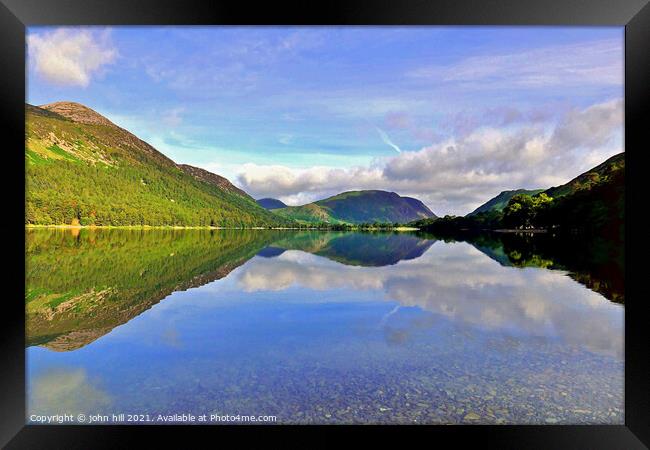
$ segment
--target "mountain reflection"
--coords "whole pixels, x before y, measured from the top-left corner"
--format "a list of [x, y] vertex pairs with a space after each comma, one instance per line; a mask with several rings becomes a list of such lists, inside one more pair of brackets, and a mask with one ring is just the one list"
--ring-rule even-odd
[[[570, 277], [594, 291], [617, 303], [624, 303], [624, 245], [622, 241], [612, 241], [597, 237], [577, 239], [571, 236], [557, 236], [544, 233], [539, 234], [527, 233], [480, 233], [467, 232], [444, 237], [446, 242], [463, 241], [468, 242], [491, 258], [505, 266], [524, 267], [538, 267], [565, 271]], [[421, 236], [431, 238], [430, 234]]]
[[410, 235], [368, 233], [364, 234], [257, 230], [137, 230], [70, 229], [66, 230], [27, 230], [27, 252], [27, 345], [44, 345], [55, 351], [74, 350], [90, 343], [153, 306], [173, 292], [201, 286], [224, 277], [258, 253], [269, 256], [279, 255], [287, 249], [297, 249], [323, 255], [346, 264], [376, 266], [393, 264], [402, 259], [411, 259], [419, 256], [435, 241]]
[[[560, 272], [530, 268], [520, 269], [503, 267], [467, 243], [446, 244], [438, 241], [419, 260], [405, 261], [391, 267], [370, 268], [359, 267], [354, 270], [326, 259], [294, 251], [288, 251], [273, 259], [272, 263], [258, 259], [252, 260], [237, 274], [240, 285], [245, 291], [281, 290], [293, 287], [316, 290], [345, 289], [377, 291], [384, 299], [397, 301], [401, 306], [414, 307], [461, 322], [512, 334], [561, 339], [568, 343], [587, 347], [593, 351], [621, 355], [623, 349], [622, 308], [608, 302], [596, 293], [586, 289]], [[398, 331], [393, 329], [393, 339], [400, 339]]]
[[[397, 344], [407, 339], [412, 329], [434, 326], [438, 317], [512, 334], [563, 340], [602, 353], [621, 355], [623, 350], [622, 309], [568, 277], [581, 281], [574, 272], [542, 269], [563, 267], [555, 263], [534, 244], [475, 239], [467, 243], [437, 241], [433, 236], [402, 233], [302, 232], [267, 230], [78, 230], [74, 233], [60, 230], [29, 230], [27, 234], [27, 345], [42, 345], [56, 351], [71, 351], [87, 345], [150, 308], [174, 292], [204, 285], [225, 277], [239, 267], [233, 276], [241, 292], [280, 291], [292, 288], [307, 290], [326, 291], [340, 289], [371, 292], [377, 299], [398, 302], [393, 312], [381, 321], [389, 341]], [[433, 314], [430, 318], [396, 324], [393, 320], [401, 307], [416, 307]], [[175, 345], [180, 345], [171, 330], [167, 339]], [[614, 286], [608, 293], [616, 292], [617, 283], [602, 283], [598, 286]], [[525, 255], [517, 245], [534, 251]], [[518, 251], [521, 256], [513, 264]]]
[[93, 341], [148, 309], [173, 292], [199, 286], [224, 277], [278, 237], [276, 232], [244, 232], [232, 230], [84, 230], [73, 233], [61, 230], [29, 230], [26, 237], [27, 249], [26, 280], [27, 345], [43, 345], [55, 351], [74, 350]]
[[299, 250], [321, 256], [348, 265], [377, 267], [396, 264], [400, 261], [418, 258], [434, 243], [435, 239], [417, 236], [412, 234], [394, 233], [306, 232], [289, 235], [285, 238], [275, 242], [269, 247], [260, 252], [261, 256], [269, 257], [278, 256], [287, 250]]

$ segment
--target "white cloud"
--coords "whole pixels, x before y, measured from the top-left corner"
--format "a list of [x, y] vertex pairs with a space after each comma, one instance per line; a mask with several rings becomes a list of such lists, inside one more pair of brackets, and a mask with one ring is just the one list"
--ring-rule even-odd
[[305, 169], [297, 169], [279, 165], [261, 165], [249, 163], [242, 165], [236, 180], [240, 186], [244, 186], [255, 197], [272, 196], [281, 197], [287, 200], [292, 204], [298, 204], [302, 200], [309, 198], [317, 199], [320, 194], [324, 191], [335, 193], [343, 190], [364, 189], [375, 184], [382, 175], [380, 168], [364, 167], [340, 168], [316, 166]]
[[30, 61], [36, 73], [53, 84], [84, 87], [88, 86], [93, 76], [100, 71], [102, 67], [115, 61], [118, 54], [110, 42], [110, 30], [105, 30], [101, 32], [93, 32], [87, 29], [80, 30], [64, 28], [60, 28], [48, 33], [38, 34], [29, 34], [27, 41]]
[[455, 64], [443, 66], [424, 67], [411, 71], [408, 75], [414, 78], [424, 79], [441, 82], [459, 82], [467, 86], [475, 86], [484, 89], [488, 87], [516, 87], [535, 88], [553, 86], [618, 85], [623, 86], [623, 40], [622, 39], [603, 40], [574, 44], [550, 46], [531, 50], [498, 55], [493, 54], [469, 57]]
[[619, 99], [596, 105], [583, 110], [574, 109], [568, 113], [561, 124], [555, 130], [550, 143], [551, 148], [556, 152], [561, 152], [581, 147], [594, 149], [604, 145], [611, 139], [613, 130], [621, 127], [624, 121], [623, 116], [623, 100]]
[[384, 189], [419, 198], [437, 214], [466, 214], [503, 190], [519, 188], [539, 188], [562, 184], [610, 156], [623, 151], [622, 134], [622, 100], [615, 100], [570, 112], [554, 126], [547, 124], [523, 124], [505, 127], [481, 127], [466, 135], [457, 136], [413, 152], [403, 152], [393, 157], [376, 159], [372, 165], [343, 168], [331, 167], [314, 167], [299, 169], [278, 165], [245, 164], [240, 168], [236, 182], [254, 197], [279, 197], [288, 204], [302, 204], [346, 190], [369, 189]]

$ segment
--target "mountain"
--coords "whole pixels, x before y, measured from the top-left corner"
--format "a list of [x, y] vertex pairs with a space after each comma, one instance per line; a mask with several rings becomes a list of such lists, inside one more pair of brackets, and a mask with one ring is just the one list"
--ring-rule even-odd
[[441, 233], [453, 233], [464, 230], [509, 229], [543, 229], [552, 230], [557, 233], [574, 234], [579, 233], [585, 237], [604, 239], [614, 251], [607, 250], [607, 258], [622, 258], [623, 252], [625, 213], [625, 155], [621, 153], [610, 158], [601, 164], [560, 186], [550, 188], [536, 195], [512, 196], [502, 213], [496, 210], [475, 213], [462, 217], [449, 216], [436, 220], [420, 219], [410, 224], [421, 229]]
[[346, 192], [302, 206], [293, 206], [272, 210], [275, 214], [304, 223], [318, 223], [323, 222], [333, 224], [348, 223], [352, 224], [367, 223], [405, 223], [421, 218], [436, 217], [434, 213], [419, 200], [407, 197], [402, 197], [393, 192], [377, 190], [363, 190]]
[[624, 168], [624, 153], [620, 153], [610, 158], [601, 164], [586, 172], [578, 176], [565, 184], [547, 189], [538, 189], [532, 190], [520, 189], [501, 192], [499, 195], [491, 199], [467, 215], [470, 216], [485, 212], [496, 211], [502, 211], [507, 205], [510, 199], [516, 195], [523, 194], [533, 196], [542, 192], [553, 198], [562, 197], [584, 189], [588, 189], [610, 179], [615, 173]]
[[220, 226], [234, 227], [287, 224], [285, 220], [260, 207], [254, 199], [222, 177], [189, 165], [177, 164], [150, 145], [86, 106], [71, 102], [58, 102], [38, 107], [26, 104], [26, 224], [131, 225]]
[[271, 198], [263, 198], [255, 201], [259, 204], [259, 205], [268, 210], [278, 209], [287, 207], [288, 206], [281, 201], [277, 199]]
[[543, 189], [530, 190], [522, 189], [515, 190], [503, 191], [495, 197], [494, 197], [467, 215], [470, 216], [484, 212], [497, 211], [502, 211], [506, 206], [511, 198], [519, 194], [524, 194], [532, 196], [544, 191]]
[[614, 178], [617, 174], [625, 168], [625, 155], [624, 152], [611, 157], [601, 164], [578, 176], [567, 183], [556, 187], [549, 188], [544, 192], [551, 197], [556, 198], [575, 193], [580, 190], [590, 189], [595, 186], [609, 181]]
[[564, 185], [548, 189], [545, 193], [554, 198], [550, 207], [540, 215], [540, 220], [544, 225], [562, 229], [573, 230], [604, 238], [610, 243], [617, 243], [616, 249], [621, 251], [616, 255], [608, 254], [604, 259], [623, 258], [625, 213], [625, 161], [624, 152], [610, 158], [598, 166], [580, 175]]
[[227, 192], [242, 196], [246, 198], [253, 199], [249, 194], [233, 185], [230, 181], [223, 177], [215, 174], [204, 169], [185, 164], [179, 164], [178, 167], [182, 170], [196, 179], [217, 187]]

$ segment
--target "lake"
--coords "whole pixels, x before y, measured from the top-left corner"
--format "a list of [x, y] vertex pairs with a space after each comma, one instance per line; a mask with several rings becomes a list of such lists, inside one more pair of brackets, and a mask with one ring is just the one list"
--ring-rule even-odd
[[277, 423], [479, 424], [624, 424], [624, 302], [622, 274], [608, 266], [570, 260], [548, 236], [475, 236], [451, 239], [418, 233], [378, 233], [260, 230], [175, 230], [41, 229], [26, 231], [26, 277], [28, 422], [36, 422], [35, 415], [70, 414], [100, 415], [112, 416], [109, 422], [127, 422], [130, 414], [147, 423], [157, 423], [159, 415], [275, 416]]

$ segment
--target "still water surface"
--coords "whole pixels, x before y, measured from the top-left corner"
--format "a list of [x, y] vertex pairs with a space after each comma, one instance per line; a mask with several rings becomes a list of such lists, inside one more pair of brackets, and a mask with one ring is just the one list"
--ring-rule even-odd
[[275, 415], [279, 423], [483, 423], [550, 424], [559, 423], [624, 424], [623, 305], [611, 301], [575, 274], [548, 268], [553, 264], [511, 265], [498, 239], [489, 244], [437, 240], [434, 236], [403, 233], [359, 233], [217, 230], [212, 231], [34, 230], [27, 231], [27, 336], [28, 418], [33, 414], [164, 414]]

